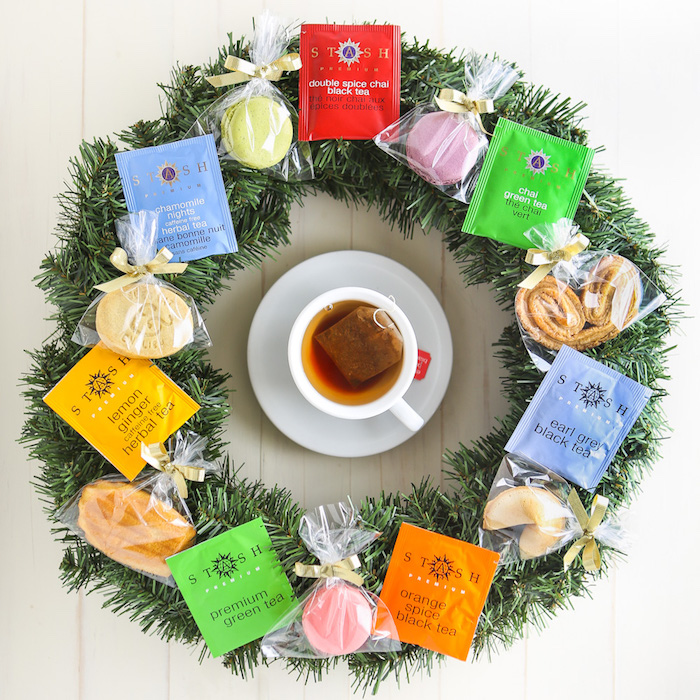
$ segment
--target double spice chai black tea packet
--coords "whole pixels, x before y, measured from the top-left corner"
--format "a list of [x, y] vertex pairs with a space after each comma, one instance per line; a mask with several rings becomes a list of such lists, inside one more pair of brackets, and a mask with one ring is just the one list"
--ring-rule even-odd
[[303, 24], [300, 35], [300, 54], [302, 61], [299, 89], [299, 139], [308, 141], [327, 139], [369, 140], [399, 118], [400, 108], [401, 44], [400, 27], [393, 25], [359, 25]]

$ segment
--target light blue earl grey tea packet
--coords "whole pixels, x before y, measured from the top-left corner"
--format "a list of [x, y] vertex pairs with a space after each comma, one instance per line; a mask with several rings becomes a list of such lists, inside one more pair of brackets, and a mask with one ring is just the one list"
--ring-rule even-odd
[[505, 447], [506, 452], [514, 453], [533, 461], [588, 490], [595, 489], [623, 440], [629, 432], [652, 394], [651, 390], [614, 370], [567, 346], [563, 345]]
[[144, 210], [154, 211], [158, 216], [159, 233], [157, 241], [157, 249], [165, 247], [172, 253], [174, 262], [195, 260], [213, 255], [237, 252], [237, 243], [213, 136], [209, 134], [155, 146], [119, 153], [115, 157], [129, 213]]

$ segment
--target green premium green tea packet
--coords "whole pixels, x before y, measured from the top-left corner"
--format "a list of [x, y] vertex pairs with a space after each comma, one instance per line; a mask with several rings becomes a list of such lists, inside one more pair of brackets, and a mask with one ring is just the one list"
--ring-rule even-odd
[[535, 225], [557, 222], [561, 217], [574, 218], [591, 165], [595, 150], [505, 119], [499, 118], [462, 228], [463, 232], [490, 238], [525, 249], [532, 247], [532, 243], [522, 234]]
[[216, 657], [261, 637], [288, 611], [296, 606], [297, 600], [275, 553], [263, 520], [256, 518], [167, 559], [167, 563], [180, 590], [213, 656]]

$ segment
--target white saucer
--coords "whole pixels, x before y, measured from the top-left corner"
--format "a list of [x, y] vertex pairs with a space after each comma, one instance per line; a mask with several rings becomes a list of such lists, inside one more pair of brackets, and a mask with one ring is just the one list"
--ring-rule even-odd
[[389, 412], [364, 420], [349, 420], [332, 417], [311, 406], [298, 391], [289, 371], [287, 359], [287, 341], [294, 319], [307, 303], [326, 290], [341, 286], [364, 286], [395, 297], [397, 304], [406, 314], [414, 327], [419, 348], [431, 355], [431, 361], [425, 377], [412, 383], [404, 398], [428, 422], [443, 399], [450, 378], [453, 356], [451, 336], [446, 317], [436, 297], [423, 281], [412, 272], [392, 259], [372, 253], [351, 250], [326, 253], [304, 261], [287, 272], [272, 286], [260, 303], [250, 327], [247, 355], [249, 375], [254, 392], [265, 414], [280, 431], [295, 442], [315, 452], [338, 457], [358, 457], [378, 454], [401, 444], [414, 434]]

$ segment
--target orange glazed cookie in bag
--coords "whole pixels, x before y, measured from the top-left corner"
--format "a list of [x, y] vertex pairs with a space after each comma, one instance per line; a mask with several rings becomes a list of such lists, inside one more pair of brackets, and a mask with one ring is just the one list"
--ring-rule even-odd
[[78, 526], [83, 530], [86, 541], [112, 559], [128, 567], [167, 579], [171, 574], [165, 559], [191, 546], [195, 537], [195, 530], [185, 517], [174, 508], [132, 483], [118, 481], [105, 480], [92, 483], [84, 487], [78, 506], [79, 511]]

